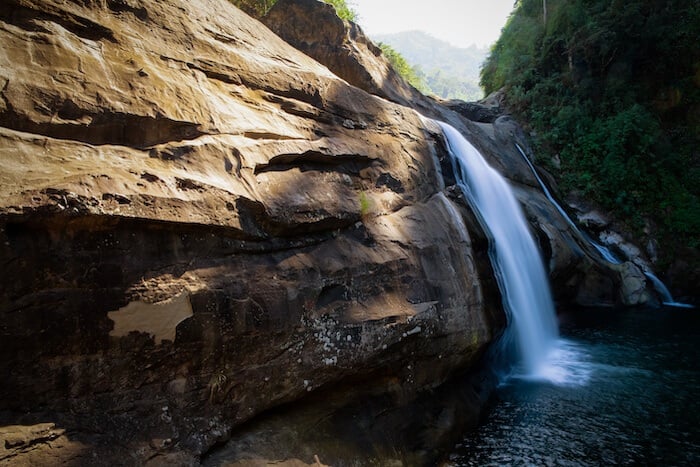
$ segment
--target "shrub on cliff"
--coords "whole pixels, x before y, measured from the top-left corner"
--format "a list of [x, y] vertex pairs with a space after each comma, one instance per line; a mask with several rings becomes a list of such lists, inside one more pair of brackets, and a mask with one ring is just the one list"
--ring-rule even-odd
[[248, 14], [256, 18], [260, 18], [265, 15], [270, 8], [275, 4], [277, 0], [229, 0], [229, 1]]
[[357, 21], [357, 13], [347, 4], [345, 0], [322, 0], [326, 3], [333, 5], [336, 10], [336, 12], [340, 18], [351, 21]]
[[[557, 175], [564, 190], [578, 191], [613, 211], [639, 233], [649, 219], [669, 245], [700, 247], [700, 160], [698, 154], [700, 127], [700, 55], [697, 40], [700, 35], [700, 4], [684, 0], [547, 0], [520, 0], [481, 70], [481, 82], [487, 93], [505, 88], [510, 107], [537, 132], [536, 143], [539, 156], [560, 156], [561, 168]], [[666, 255], [676, 254], [671, 247]]]
[[425, 81], [419, 68], [411, 65], [408, 62], [401, 54], [388, 44], [379, 42], [379, 46], [383, 54], [398, 74], [402, 76], [405, 80], [417, 89], [424, 93], [429, 93], [430, 91]]

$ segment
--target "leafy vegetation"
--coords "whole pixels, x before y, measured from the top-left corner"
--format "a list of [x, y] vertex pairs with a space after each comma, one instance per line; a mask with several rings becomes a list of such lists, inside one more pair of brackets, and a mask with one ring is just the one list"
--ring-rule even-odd
[[564, 191], [577, 191], [611, 210], [639, 233], [650, 224], [668, 245], [699, 247], [700, 243], [700, 159], [698, 149], [700, 138], [700, 48], [696, 45], [700, 34], [700, 3], [683, 0], [519, 0], [481, 72], [481, 83], [487, 93], [504, 88], [511, 108], [536, 131], [537, 153], [549, 160], [557, 154], [561, 162], [558, 178]]
[[432, 94], [448, 99], [460, 99], [470, 101], [477, 100], [483, 97], [483, 92], [479, 84], [479, 70], [488, 52], [486, 48], [479, 48], [474, 45], [468, 48], [459, 48], [421, 31], [408, 31], [392, 34], [378, 35], [372, 38], [388, 44], [402, 55], [408, 63], [413, 64], [412, 68], [418, 79], [424, 82], [426, 88], [418, 88], [425, 93]]
[[330, 4], [334, 6], [339, 17], [346, 20], [355, 22], [357, 19], [357, 13], [347, 4], [345, 0], [322, 0], [326, 3]]
[[379, 45], [384, 55], [390, 63], [395, 71], [414, 87], [422, 92], [427, 93], [430, 91], [420, 71], [415, 67], [410, 65], [403, 55], [387, 44], [379, 42]]
[[[253, 17], [260, 18], [268, 12], [277, 1], [278, 0], [230, 0], [233, 4]], [[327, 3], [333, 5], [339, 17], [346, 20], [356, 21], [357, 17], [357, 13], [347, 4], [346, 0], [321, 0]]]

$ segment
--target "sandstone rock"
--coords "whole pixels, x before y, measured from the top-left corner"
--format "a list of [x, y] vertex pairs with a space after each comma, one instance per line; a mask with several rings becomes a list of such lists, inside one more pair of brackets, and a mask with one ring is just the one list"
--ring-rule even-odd
[[440, 102], [419, 93], [394, 71], [375, 45], [366, 37], [358, 25], [338, 18], [331, 6], [315, 0], [279, 0], [263, 19], [268, 27], [298, 49], [326, 66], [334, 73], [351, 84], [373, 94], [414, 109], [427, 118], [438, 119], [449, 123], [462, 132], [469, 135], [472, 142], [483, 154], [492, 165], [509, 178], [536, 186], [536, 181], [512, 143], [519, 140], [522, 145], [526, 145], [526, 137], [523, 131], [512, 118], [500, 113], [499, 95], [490, 96], [481, 104], [474, 104], [489, 109], [491, 117], [475, 121], [468, 115], [459, 114], [461, 109], [472, 104], [453, 102]]
[[500, 110], [501, 114], [506, 113], [506, 107], [507, 109], [506, 100], [506, 96], [505, 91], [501, 89], [492, 93], [485, 97], [479, 102], [480, 104], [495, 110]]
[[[505, 324], [500, 302], [487, 258], [470, 247], [481, 234], [444, 194], [437, 154], [444, 148], [414, 110], [388, 102], [348, 84], [223, 0], [145, 2], [12, 0], [0, 6], [0, 80], [2, 84], [0, 114], [0, 257], [9, 272], [0, 279], [1, 351], [0, 426], [33, 425], [47, 420], [71, 434], [51, 441], [63, 443], [50, 463], [112, 464], [190, 464], [248, 420], [274, 408], [333, 387], [363, 385], [401, 407], [474, 365]], [[11, 443], [5, 459], [13, 463], [39, 462], [47, 452]]]
[[551, 204], [544, 194], [527, 186], [516, 186], [515, 192], [525, 211], [545, 258], [545, 263], [548, 269], [554, 297], [558, 302], [590, 306], [609, 305], [618, 302], [617, 286], [619, 273], [609, 265], [602, 263], [594, 249], [566, 220]]
[[[373, 459], [381, 459], [381, 465], [393, 466], [416, 465], [435, 465], [445, 457], [440, 447], [452, 447], [457, 441], [455, 427], [475, 427], [480, 413], [488, 398], [494, 379], [473, 370], [471, 375], [464, 375], [465, 380], [442, 386], [420, 397], [408, 406], [397, 408], [392, 400], [383, 395], [364, 392], [360, 400], [349, 401], [342, 398], [343, 390], [326, 393], [307, 401], [302, 401], [283, 413], [264, 416], [232, 434], [232, 441], [203, 461], [205, 466], [233, 465], [253, 465], [264, 460], [265, 465], [282, 463], [291, 458], [310, 464], [316, 459], [321, 462], [328, 460], [333, 465], [370, 465]], [[396, 446], [414, 446], [411, 451], [396, 450]], [[406, 416], [406, 409], [412, 413], [411, 417]]]
[[31, 426], [5, 426], [0, 428], [0, 444], [4, 450], [18, 448], [27, 449], [32, 445], [39, 443], [45, 443], [60, 437], [66, 432], [62, 429], [56, 429], [55, 424], [51, 423], [44, 423]]
[[651, 298], [647, 288], [647, 281], [642, 271], [631, 262], [625, 262], [620, 266], [621, 272], [621, 281], [620, 295], [622, 302], [626, 305], [642, 305], [650, 302]]
[[445, 106], [465, 117], [469, 120], [484, 123], [492, 123], [503, 114], [502, 110], [498, 107], [491, 106], [476, 102], [466, 102], [458, 100], [450, 100], [443, 103]]
[[650, 271], [651, 269], [648, 262], [639, 248], [635, 245], [627, 241], [619, 233], [609, 230], [599, 233], [599, 238], [603, 245], [607, 246], [613, 251], [626, 260], [635, 264], [644, 271]]
[[609, 225], [610, 223], [604, 214], [596, 210], [587, 212], [577, 215], [577, 218], [580, 224], [590, 229], [595, 230], [599, 230], [603, 229]]
[[413, 106], [427, 99], [395, 72], [387, 60], [383, 57], [381, 49], [371, 42], [357, 24], [343, 20], [338, 17], [333, 6], [316, 0], [278, 0], [262, 20], [269, 28], [293, 46], [325, 65], [334, 73], [350, 83], [370, 93], [404, 105]]
[[23, 459], [32, 458], [36, 465], [54, 465], [69, 456], [60, 456], [56, 451], [79, 451], [81, 447], [78, 443], [70, 441], [65, 429], [57, 427], [55, 423], [40, 423], [25, 425], [9, 425], [0, 427], [0, 465], [18, 465], [17, 460], [18, 453]]

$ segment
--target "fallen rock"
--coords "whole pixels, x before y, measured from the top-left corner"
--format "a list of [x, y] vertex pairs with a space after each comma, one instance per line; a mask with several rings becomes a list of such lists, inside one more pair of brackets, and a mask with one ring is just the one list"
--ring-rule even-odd
[[628, 306], [641, 305], [652, 302], [652, 298], [647, 288], [647, 281], [642, 270], [633, 263], [628, 261], [620, 265], [621, 275], [621, 279], [620, 296], [623, 303]]

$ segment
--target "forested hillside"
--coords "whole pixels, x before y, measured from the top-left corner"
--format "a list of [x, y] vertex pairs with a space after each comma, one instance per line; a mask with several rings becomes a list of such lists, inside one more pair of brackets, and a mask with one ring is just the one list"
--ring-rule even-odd
[[408, 31], [398, 33], [372, 36], [374, 41], [388, 44], [402, 55], [414, 68], [414, 72], [426, 85], [423, 90], [445, 98], [456, 98], [470, 101], [479, 99], [483, 97], [483, 92], [479, 85], [479, 70], [488, 52], [485, 48], [480, 48], [474, 45], [468, 48], [459, 48], [421, 31]]
[[481, 82], [487, 94], [505, 87], [509, 107], [535, 131], [539, 163], [558, 162], [550, 165], [565, 192], [576, 191], [616, 213], [636, 235], [655, 234], [666, 248], [661, 252], [667, 261], [690, 250], [697, 257], [700, 228], [700, 165], [698, 151], [700, 128], [700, 9], [698, 2], [685, 0], [520, 0], [492, 51], [481, 73]]

